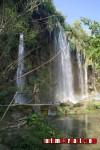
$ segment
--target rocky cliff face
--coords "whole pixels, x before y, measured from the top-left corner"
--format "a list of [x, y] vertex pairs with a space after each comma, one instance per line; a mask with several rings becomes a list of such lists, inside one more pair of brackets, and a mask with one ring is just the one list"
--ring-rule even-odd
[[[43, 2], [39, 0], [36, 2], [32, 2], [31, 7], [31, 11], [29, 11], [30, 9], [30, 2], [29, 0], [26, 4], [26, 1], [22, 1], [17, 5], [17, 2], [16, 5], [17, 7], [13, 7], [15, 6], [15, 2], [12, 0], [9, 4], [8, 0], [5, 4], [5, 10], [3, 10], [3, 3], [1, 3], [1, 11], [4, 11], [7, 19], [7, 24], [0, 34], [0, 50], [1, 48], [0, 55], [0, 62], [1, 66], [0, 71], [0, 91], [1, 89], [0, 95], [1, 103], [9, 103], [13, 96], [16, 91], [16, 86], [15, 79], [17, 67], [18, 51], [19, 40], [19, 36], [22, 31], [24, 35], [25, 53], [24, 62], [25, 68], [24, 73], [26, 73], [35, 68], [41, 65], [47, 61], [51, 58], [52, 46], [51, 42], [52, 38], [52, 34], [54, 26], [59, 22], [64, 25], [64, 17], [56, 11], [56, 10], [52, 2], [53, 1], [46, 0]], [[48, 88], [50, 84], [49, 68], [50, 64], [46, 65], [42, 66], [44, 67], [38, 69], [34, 72], [31, 73], [26, 76], [26, 83], [25, 88], [23, 92], [27, 95], [33, 99], [38, 96], [34, 95], [37, 93], [39, 94], [41, 99], [47, 99], [43, 97], [45, 96], [48, 97]], [[6, 10], [10, 10], [7, 13]], [[45, 89], [41, 91], [41, 89]]]

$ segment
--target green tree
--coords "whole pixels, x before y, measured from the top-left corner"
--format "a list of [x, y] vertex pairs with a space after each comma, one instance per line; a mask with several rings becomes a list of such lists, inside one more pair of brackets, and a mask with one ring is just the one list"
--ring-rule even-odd
[[94, 64], [96, 69], [100, 69], [100, 23], [96, 22], [97, 21], [92, 21], [89, 19], [85, 18], [81, 18], [81, 20], [84, 24], [85, 26], [86, 24], [91, 32], [89, 36], [88, 37], [89, 52], [89, 56], [92, 60]]
[[71, 27], [68, 23], [66, 26], [66, 33], [69, 41], [73, 44], [75, 48], [79, 50], [87, 47], [87, 41], [86, 43], [87, 39], [87, 35], [81, 26], [82, 24], [82, 22], [78, 20], [76, 20]]

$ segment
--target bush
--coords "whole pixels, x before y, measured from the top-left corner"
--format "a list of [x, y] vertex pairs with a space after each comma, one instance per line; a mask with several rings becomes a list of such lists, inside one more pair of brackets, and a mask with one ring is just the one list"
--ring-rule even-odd
[[28, 123], [25, 128], [22, 128], [15, 131], [10, 131], [10, 134], [5, 133], [2, 137], [2, 144], [5, 145], [11, 149], [16, 150], [44, 150], [54, 148], [55, 150], [55, 146], [49, 145], [51, 146], [43, 144], [43, 139], [46, 138], [56, 137], [57, 133], [58, 132], [54, 131], [54, 127], [52, 126], [50, 126], [49, 122], [42, 117], [36, 114], [30, 114], [27, 118]]

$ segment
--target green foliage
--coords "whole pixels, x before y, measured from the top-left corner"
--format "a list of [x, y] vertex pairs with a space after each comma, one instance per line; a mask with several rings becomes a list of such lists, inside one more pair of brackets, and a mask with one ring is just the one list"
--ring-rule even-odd
[[[23, 129], [19, 129], [18, 128], [19, 132], [17, 130], [17, 134], [16, 132], [13, 132], [10, 136], [6, 135], [6, 138], [2, 137], [2, 144], [7, 145], [5, 146], [9, 146], [10, 149], [17, 150], [34, 150], [32, 149], [37, 150], [44, 150], [48, 149], [48, 150], [52, 147], [51, 146], [43, 144], [43, 139], [45, 138], [49, 138], [53, 137], [56, 138], [57, 134], [57, 132], [55, 131], [53, 126], [48, 123], [48, 119], [47, 121], [46, 119], [42, 117], [37, 115], [38, 114], [30, 114], [27, 119], [28, 122], [26, 130], [25, 128]], [[55, 146], [54, 146], [51, 148], [55, 148]]]
[[94, 104], [94, 101], [91, 100], [91, 101], [85, 103], [84, 108], [84, 109], [89, 110], [94, 110], [96, 108]]
[[97, 112], [100, 108], [100, 102], [98, 102], [94, 100], [91, 99], [91, 100], [85, 102], [85, 101], [82, 103], [78, 103], [72, 106], [58, 106], [57, 109], [57, 117], [65, 116], [69, 114], [83, 114]]
[[30, 71], [32, 68], [32, 64], [31, 64], [29, 59], [26, 58], [25, 57], [23, 62], [25, 66], [25, 70], [28, 71]]
[[[16, 90], [16, 87], [12, 85], [8, 87], [5, 88], [7, 89], [4, 89], [0, 90], [0, 103], [3, 103], [3, 105], [6, 101], [8, 104], [8, 98], [9, 96], [11, 101], [11, 99], [14, 94]], [[11, 93], [10, 95], [8, 94]]]
[[40, 93], [40, 97], [42, 100], [49, 99], [51, 99], [48, 97], [50, 97], [49, 93], [50, 95], [49, 90], [50, 84], [49, 77], [49, 73], [47, 68], [43, 68], [45, 69], [39, 71], [38, 74], [38, 79], [39, 83], [38, 81], [39, 85]]
[[28, 47], [32, 47], [33, 48], [36, 44], [37, 43], [36, 38], [36, 33], [37, 31], [30, 30], [25, 37], [25, 45]]
[[36, 114], [30, 114], [28, 117], [28, 121], [29, 125], [35, 124], [40, 123], [38, 124], [42, 123], [43, 120], [44, 119]]
[[55, 7], [52, 1], [46, 0], [43, 2], [45, 3], [43, 3], [38, 7], [42, 9], [42, 14], [45, 9], [44, 15], [47, 16], [48, 19], [46, 21], [48, 22], [46, 22], [48, 30], [51, 31], [52, 31], [52, 30], [54, 27], [55, 24], [56, 26], [58, 22], [62, 23], [60, 24], [64, 26], [65, 24], [64, 25], [65, 17], [59, 12], [57, 12]]
[[49, 15], [50, 14], [51, 15], [55, 13], [56, 11], [56, 10], [52, 2], [47, 1], [41, 4], [43, 10], [44, 9], [48, 14]]
[[69, 109], [65, 106], [60, 106], [58, 107], [57, 108], [57, 116], [63, 116], [67, 114]]
[[63, 13], [57, 12], [57, 17], [59, 22], [65, 27], [65, 22], [64, 24], [65, 21], [65, 17], [61, 14]]
[[96, 69], [100, 69], [100, 23], [96, 22], [97, 21], [92, 21], [89, 19], [85, 18], [81, 18], [82, 22], [86, 25], [87, 25], [89, 29], [91, 32], [91, 33], [88, 37], [89, 52], [89, 56], [91, 60], [92, 58], [93, 63], [94, 61], [95, 67]]
[[[45, 138], [55, 137], [56, 135], [54, 129], [54, 128], [51, 124], [51, 126], [47, 123], [49, 122], [45, 122], [44, 118], [36, 114], [30, 114], [28, 117], [28, 124], [32, 126], [33, 124], [34, 126], [33, 132], [34, 136], [35, 136], [40, 139]], [[38, 135], [37, 133], [38, 131]]]
[[81, 18], [81, 20], [84, 24], [88, 26], [88, 27], [91, 31], [91, 36], [100, 36], [100, 23], [96, 21], [93, 21], [87, 18]]
[[[73, 25], [74, 26], [70, 26], [68, 23], [65, 28], [66, 29], [66, 33], [69, 41], [70, 41], [72, 49], [73, 48], [77, 47], [75, 48], [78, 50], [82, 49], [84, 54], [85, 54], [88, 59], [89, 60], [90, 60], [95, 64], [95, 68], [98, 69], [100, 69], [100, 49], [99, 51], [100, 47], [100, 25], [99, 23], [95, 21], [91, 21], [90, 19], [85, 18], [81, 18], [81, 22], [80, 20], [75, 21]], [[84, 31], [82, 26], [83, 24], [83, 23], [88, 26], [88, 27], [91, 32], [91, 34], [89, 35]]]
[[86, 46], [87, 42], [86, 44], [87, 36], [85, 32], [81, 26], [82, 23], [81, 22], [77, 20], [77, 22], [76, 20], [73, 24], [73, 26], [70, 26], [68, 23], [65, 28], [66, 30], [66, 32], [68, 39], [70, 42], [72, 46], [72, 47], [76, 47], [78, 51], [79, 50], [85, 48], [86, 48]]
[[53, 27], [53, 19], [52, 18], [48, 18], [47, 24], [49, 32], [50, 31], [52, 31]]
[[2, 100], [4, 100], [6, 95], [7, 95], [8, 92], [5, 90], [4, 90], [0, 92], [0, 100], [4, 101]]

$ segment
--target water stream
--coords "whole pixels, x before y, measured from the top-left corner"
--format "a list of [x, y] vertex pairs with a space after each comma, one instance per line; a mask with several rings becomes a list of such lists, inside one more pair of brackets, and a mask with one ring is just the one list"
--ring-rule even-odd
[[83, 97], [84, 94], [84, 83], [83, 79], [84, 81], [83, 74], [82, 61], [82, 59], [79, 51], [77, 51], [77, 59], [78, 63], [79, 77], [79, 85], [81, 92], [80, 92]]
[[20, 34], [19, 46], [18, 53], [18, 66], [16, 76], [16, 80], [17, 90], [17, 94], [15, 98], [15, 103], [19, 103], [20, 104], [24, 103], [25, 99], [24, 95], [23, 94], [23, 90], [25, 86], [25, 77], [19, 78], [18, 77], [22, 76], [24, 71], [24, 67], [25, 69], [23, 61], [24, 51], [24, 39], [23, 34]]
[[65, 102], [68, 100], [74, 103], [75, 103], [74, 93], [73, 82], [72, 64], [71, 59], [70, 48], [69, 44], [66, 39], [66, 35], [64, 30], [60, 25], [60, 30], [58, 36], [55, 37], [55, 43], [56, 51], [61, 51], [61, 52], [57, 60], [56, 65], [57, 70], [56, 74], [56, 78], [57, 86], [55, 91], [55, 95], [56, 99], [57, 100]]
[[84, 85], [85, 89], [85, 96], [88, 97], [88, 76], [87, 69], [87, 65], [86, 62], [84, 68], [85, 73], [84, 77], [85, 79], [85, 87]]

